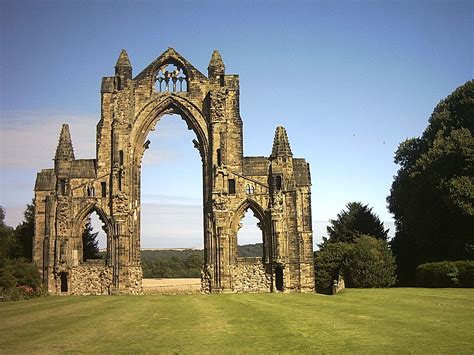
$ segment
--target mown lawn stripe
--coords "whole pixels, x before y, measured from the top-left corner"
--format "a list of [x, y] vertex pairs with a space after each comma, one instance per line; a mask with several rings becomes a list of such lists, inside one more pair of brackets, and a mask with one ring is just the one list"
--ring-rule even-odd
[[226, 353], [348, 353], [352, 352], [375, 353], [474, 353], [472, 335], [474, 331], [474, 289], [376, 289], [362, 290], [348, 289], [335, 296], [311, 294], [232, 294], [165, 296], [95, 296], [49, 297], [21, 302], [0, 303], [0, 353], [158, 353], [207, 354]]

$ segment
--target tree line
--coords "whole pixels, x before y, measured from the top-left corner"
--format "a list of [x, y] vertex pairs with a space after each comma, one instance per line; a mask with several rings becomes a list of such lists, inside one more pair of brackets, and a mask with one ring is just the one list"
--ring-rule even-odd
[[[459, 279], [472, 280], [474, 247], [474, 82], [470, 80], [458, 88], [436, 106], [421, 137], [408, 138], [400, 144], [393, 159], [400, 167], [394, 179], [387, 201], [389, 211], [394, 215], [396, 230], [394, 238], [388, 242], [387, 231], [369, 206], [359, 202], [350, 202], [327, 229], [328, 235], [315, 253], [316, 288], [324, 291], [341, 271], [345, 273], [348, 285], [355, 287], [381, 287], [395, 284], [411, 286], [416, 284], [417, 268], [425, 280], [431, 277], [426, 270], [443, 270], [444, 275], [459, 275]], [[8, 292], [29, 294], [41, 289], [39, 277], [31, 263], [35, 205], [34, 201], [25, 208], [24, 221], [14, 228], [5, 225], [5, 210], [0, 205], [0, 293], [5, 296]], [[202, 250], [188, 254], [176, 254], [170, 257], [150, 257], [144, 251], [142, 263], [145, 277], [199, 277], [203, 259]], [[99, 258], [98, 241], [89, 220], [83, 234], [84, 260]], [[261, 244], [250, 246], [239, 246], [239, 256], [261, 256]], [[456, 284], [457, 277], [452, 276], [450, 282]], [[451, 261], [447, 263], [435, 264], [443, 261]], [[421, 268], [426, 262], [431, 264]]]
[[350, 287], [374, 287], [389, 286], [395, 283], [405, 286], [423, 285], [446, 285], [462, 287], [474, 287], [474, 81], [470, 80], [458, 88], [436, 106], [421, 137], [408, 138], [400, 144], [395, 154], [394, 162], [400, 166], [392, 184], [387, 201], [389, 211], [394, 215], [396, 230], [393, 240], [387, 241], [387, 233], [379, 219], [368, 206], [358, 202], [350, 202], [327, 229], [328, 235], [315, 253], [316, 288], [326, 292], [342, 270]]
[[24, 213], [24, 220], [15, 228], [5, 225], [5, 210], [0, 205], [0, 299], [5, 300], [15, 300], [39, 296], [43, 293], [42, 283], [37, 268], [32, 262], [32, 245], [34, 230], [34, 217], [35, 209], [34, 202], [28, 204]]

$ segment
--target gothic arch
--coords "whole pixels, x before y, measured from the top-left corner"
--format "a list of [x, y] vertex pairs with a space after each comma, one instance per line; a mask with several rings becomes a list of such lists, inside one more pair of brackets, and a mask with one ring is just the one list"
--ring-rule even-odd
[[231, 219], [229, 227], [233, 230], [238, 229], [238, 225], [239, 225], [247, 210], [250, 209], [263, 225], [261, 226], [264, 230], [268, 224], [266, 220], [266, 215], [264, 210], [257, 201], [251, 198], [246, 198], [248, 199], [244, 200], [236, 210], [232, 219]]
[[114, 230], [112, 221], [108, 218], [105, 212], [100, 207], [95, 204], [90, 203], [84, 207], [81, 211], [77, 213], [76, 217], [74, 219], [73, 235], [76, 239], [76, 243], [80, 244], [83, 253], [82, 238], [82, 234], [84, 230], [85, 222], [86, 218], [92, 214], [92, 213], [96, 212], [100, 220], [103, 224], [102, 228], [106, 234], [107, 242], [106, 249], [107, 247], [107, 257], [105, 263], [111, 264], [111, 249], [114, 242]]
[[148, 135], [154, 128], [163, 115], [168, 114], [179, 114], [187, 124], [189, 129], [194, 131], [199, 142], [199, 151], [204, 162], [207, 161], [208, 143], [208, 124], [198, 108], [194, 104], [182, 97], [175, 95], [163, 95], [151, 100], [142, 108], [137, 112], [135, 121], [133, 125], [130, 142], [133, 150], [134, 157], [133, 161], [141, 158], [144, 152], [143, 146]]
[[251, 198], [247, 198], [240, 204], [229, 223], [229, 230], [232, 231], [231, 250], [234, 255], [233, 257], [237, 259], [238, 233], [241, 226], [241, 222], [244, 217], [246, 212], [250, 209], [253, 213], [255, 217], [259, 220], [258, 225], [262, 234], [263, 253], [262, 258], [263, 263], [271, 263], [271, 252], [272, 247], [271, 236], [271, 231], [269, 225], [269, 220], [268, 215], [258, 202]]
[[[33, 257], [39, 268], [49, 292], [57, 293], [63, 271], [68, 273], [68, 294], [98, 293], [137, 294], [142, 292], [140, 203], [141, 160], [148, 145], [147, 136], [164, 114], [179, 114], [196, 136], [195, 146], [200, 152], [202, 163], [204, 263], [202, 271], [202, 292], [254, 292], [271, 290], [275, 267], [280, 266], [284, 270], [281, 290], [297, 292], [314, 290], [314, 270], [313, 266], [309, 164], [303, 159], [293, 157], [285, 129], [277, 126], [271, 156], [244, 157], [243, 152], [243, 124], [240, 114], [240, 87], [238, 75], [226, 74], [226, 68], [218, 50], [212, 53], [206, 77], [173, 49], [169, 48], [135, 77], [126, 51], [122, 50], [116, 63], [114, 75], [102, 78], [101, 91], [101, 117], [97, 127], [96, 159], [76, 159], [68, 125], [63, 125], [52, 169], [44, 169], [38, 173], [35, 188], [35, 231]], [[85, 218], [95, 210], [105, 225], [109, 258], [106, 264], [78, 263], [76, 257], [81, 247], [81, 236]], [[244, 213], [250, 208], [259, 220], [263, 234], [264, 258], [237, 258], [236, 250], [239, 225]], [[166, 85], [179, 82], [181, 69], [186, 80], [186, 90], [154, 90], [158, 70], [169, 63], [177, 66], [162, 71]], [[275, 185], [277, 189], [267, 185], [276, 180], [278, 176], [284, 183]], [[87, 186], [86, 191], [80, 190], [77, 186]]]
[[108, 238], [113, 236], [113, 227], [111, 222], [106, 213], [100, 207], [95, 204], [90, 203], [84, 207], [76, 215], [74, 219], [74, 223], [73, 232], [75, 236], [81, 235], [85, 220], [89, 216], [94, 212], [96, 212], [101, 220], [104, 224], [104, 230], [107, 234]]

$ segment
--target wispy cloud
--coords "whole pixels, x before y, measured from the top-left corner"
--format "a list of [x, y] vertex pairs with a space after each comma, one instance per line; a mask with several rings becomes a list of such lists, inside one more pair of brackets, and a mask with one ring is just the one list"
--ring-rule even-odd
[[52, 161], [58, 141], [62, 123], [69, 123], [76, 156], [77, 158], [95, 158], [95, 149], [96, 125], [98, 121], [98, 115], [73, 115], [68, 113], [41, 111], [36, 112], [30, 111], [10, 111], [1, 113], [0, 127], [1, 137], [0, 149], [1, 165], [2, 169], [23, 168], [33, 168], [37, 170], [52, 167]]

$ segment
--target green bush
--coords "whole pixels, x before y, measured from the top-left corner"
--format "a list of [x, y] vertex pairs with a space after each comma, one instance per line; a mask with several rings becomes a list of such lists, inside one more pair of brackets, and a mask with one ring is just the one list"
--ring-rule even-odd
[[345, 262], [346, 276], [347, 276], [346, 283], [349, 287], [362, 288], [385, 287], [391, 286], [396, 282], [395, 271], [395, 259], [390, 250], [386, 241], [374, 238], [363, 234], [352, 246], [349, 251]]
[[39, 296], [43, 294], [42, 282], [39, 274], [36, 265], [20, 260], [6, 260], [0, 268], [0, 295], [3, 300], [13, 300], [26, 299]]
[[416, 272], [417, 285], [423, 287], [474, 287], [474, 261], [446, 261], [427, 263], [418, 266]]
[[465, 260], [467, 261], [455, 261], [455, 263], [458, 269], [459, 273], [459, 287], [474, 287], [474, 260], [468, 260], [470, 261]]
[[314, 252], [315, 272], [315, 281], [316, 291], [320, 293], [331, 293], [333, 280], [337, 279], [340, 270], [343, 270], [345, 261], [349, 251], [352, 246], [350, 243], [327, 243], [320, 246], [322, 248], [318, 251]]
[[388, 246], [387, 242], [370, 236], [363, 235], [356, 239], [354, 243], [323, 243], [320, 250], [315, 252], [315, 284], [317, 292], [324, 293], [331, 293], [333, 280], [337, 279], [340, 271], [345, 278], [345, 283], [347, 287], [363, 288], [380, 287], [387, 287], [392, 285], [396, 282], [395, 273], [395, 260]]

